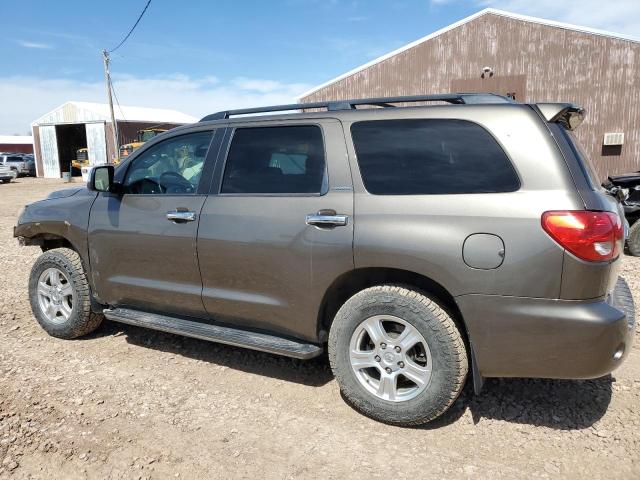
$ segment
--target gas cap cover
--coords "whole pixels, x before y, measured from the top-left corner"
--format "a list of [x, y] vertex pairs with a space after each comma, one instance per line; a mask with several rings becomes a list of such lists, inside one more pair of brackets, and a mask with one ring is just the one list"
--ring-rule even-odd
[[505, 248], [503, 240], [497, 235], [486, 233], [475, 233], [467, 237], [463, 245], [463, 259], [466, 265], [473, 268], [486, 270], [495, 269], [501, 266], [504, 260], [505, 252]]

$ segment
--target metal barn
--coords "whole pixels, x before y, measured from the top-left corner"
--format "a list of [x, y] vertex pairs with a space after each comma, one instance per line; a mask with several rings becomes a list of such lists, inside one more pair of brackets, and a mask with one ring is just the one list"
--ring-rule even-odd
[[[31, 123], [37, 176], [51, 178], [59, 178], [63, 172], [71, 172], [71, 161], [76, 158], [76, 152], [82, 148], [86, 148], [90, 164], [95, 165], [111, 161], [119, 154], [115, 150], [109, 108], [107, 104], [69, 101]], [[120, 145], [133, 141], [139, 130], [150, 128], [170, 128], [197, 121], [195, 117], [173, 110], [150, 108], [124, 106], [114, 108]]]
[[300, 102], [450, 92], [490, 92], [508, 95], [521, 102], [570, 101], [587, 108], [587, 118], [576, 134], [592, 159], [599, 175], [603, 178], [610, 174], [640, 170], [640, 40], [623, 35], [490, 9], [486, 9], [335, 78], [302, 95]]

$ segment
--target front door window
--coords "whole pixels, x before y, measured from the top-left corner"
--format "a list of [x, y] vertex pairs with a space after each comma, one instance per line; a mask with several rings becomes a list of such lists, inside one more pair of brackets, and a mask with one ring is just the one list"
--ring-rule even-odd
[[158, 144], [143, 152], [133, 160], [127, 171], [123, 185], [125, 194], [194, 194], [197, 190], [200, 180], [205, 159], [214, 132], [206, 131], [170, 138]]

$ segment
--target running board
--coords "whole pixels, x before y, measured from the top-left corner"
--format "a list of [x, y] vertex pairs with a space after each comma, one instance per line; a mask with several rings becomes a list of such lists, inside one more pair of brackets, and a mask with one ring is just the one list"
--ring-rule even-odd
[[267, 334], [248, 331], [229, 327], [209, 324], [168, 316], [143, 312], [124, 308], [106, 309], [103, 312], [107, 319], [122, 323], [214, 342], [246, 348], [301, 359], [309, 359], [321, 355], [324, 350], [320, 347], [313, 344], [300, 342]]

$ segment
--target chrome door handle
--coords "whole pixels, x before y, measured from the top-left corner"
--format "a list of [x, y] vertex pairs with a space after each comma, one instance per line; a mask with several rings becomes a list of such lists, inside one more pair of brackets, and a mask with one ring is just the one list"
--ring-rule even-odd
[[169, 220], [177, 223], [190, 222], [196, 220], [196, 213], [191, 211], [170, 211], [172, 212], [167, 212], [166, 217]]
[[346, 226], [348, 223], [348, 215], [341, 215], [307, 214], [306, 217], [306, 224], [316, 226], [324, 226], [328, 227], [333, 226]]

